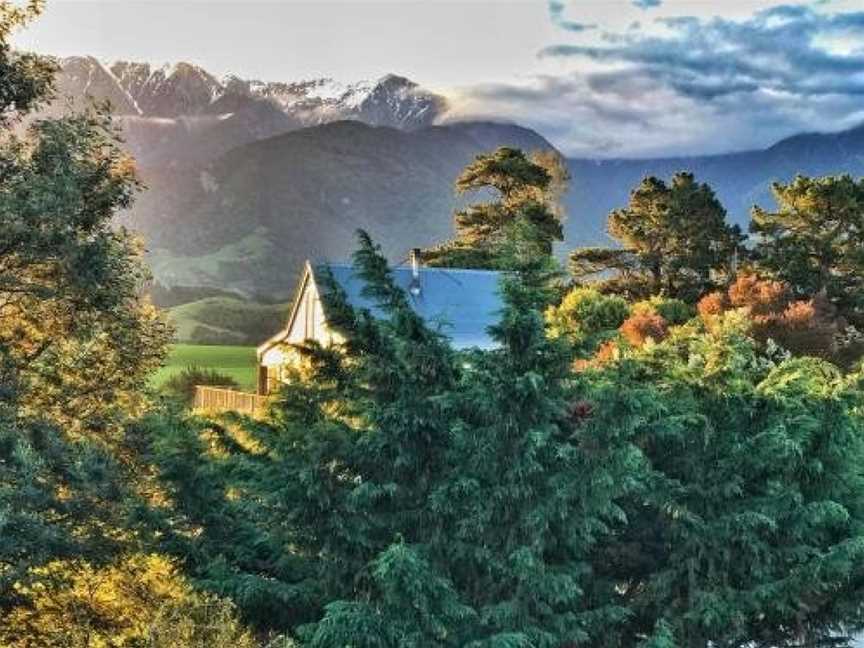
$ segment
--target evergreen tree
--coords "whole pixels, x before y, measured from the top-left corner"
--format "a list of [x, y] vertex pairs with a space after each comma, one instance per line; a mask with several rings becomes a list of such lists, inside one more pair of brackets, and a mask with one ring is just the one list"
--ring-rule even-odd
[[424, 261], [432, 266], [495, 269], [506, 267], [504, 248], [510, 238], [521, 237], [523, 248], [537, 255], [551, 255], [554, 242], [563, 240], [562, 213], [559, 200], [568, 177], [560, 157], [546, 153], [538, 153], [531, 157], [517, 149], [503, 147], [490, 154], [479, 156], [463, 170], [456, 182], [458, 194], [472, 193], [491, 194], [494, 200], [473, 204], [455, 214], [456, 239], [423, 253]]
[[622, 359], [579, 374], [590, 390], [600, 389], [590, 400], [605, 408], [610, 392], [626, 392], [646, 405], [633, 437], [650, 465], [651, 476], [640, 483], [645, 489], [621, 502], [627, 518], [613, 538], [599, 545], [593, 560], [598, 587], [605, 583], [617, 593], [619, 604], [630, 611], [619, 645], [633, 645], [652, 632], [656, 645], [699, 646], [801, 646], [837, 645], [862, 626], [861, 596], [864, 585], [864, 479], [860, 467], [864, 458], [864, 424], [861, 419], [860, 375], [845, 377], [834, 367], [816, 358], [770, 360], [747, 335], [747, 321], [729, 313], [722, 324], [706, 333], [694, 324], [674, 330], [665, 342], [622, 351]]
[[143, 402], [142, 393], [149, 375], [163, 358], [170, 331], [162, 319], [139, 295], [147, 276], [139, 244], [126, 232], [111, 228], [111, 218], [128, 204], [138, 186], [131, 163], [121, 149], [105, 114], [96, 112], [33, 121], [23, 134], [14, 134], [12, 124], [49, 97], [55, 65], [36, 56], [15, 53], [8, 42], [11, 32], [39, 13], [41, 1], [21, 7], [4, 1], [0, 6], [0, 118], [3, 130], [0, 146], [0, 530], [0, 635], [5, 639], [25, 631], [9, 625], [29, 616], [20, 614], [70, 578], [76, 566], [85, 563], [97, 569], [136, 546], [136, 534], [131, 522], [135, 486], [124, 465], [123, 423]]
[[[414, 312], [369, 238], [363, 236], [355, 263], [384, 319], [350, 307], [336, 282], [323, 281], [329, 320], [342, 337], [340, 347], [305, 346], [303, 375], [283, 389], [267, 422], [236, 420], [223, 427], [193, 421], [158, 433], [153, 454], [175, 501], [173, 550], [186, 557], [200, 584], [231, 597], [260, 629], [294, 630], [309, 646], [573, 646], [778, 646], [836, 644], [863, 625], [859, 600], [864, 582], [864, 429], [859, 374], [845, 376], [821, 359], [787, 359], [750, 339], [750, 323], [741, 311], [722, 312], [710, 326], [686, 320], [692, 309], [674, 300], [655, 299], [631, 306], [629, 319], [657, 317], [664, 333], [619, 346], [617, 354], [573, 371], [569, 334], [547, 339], [542, 313], [549, 303], [547, 261], [511, 257], [513, 271], [502, 283], [505, 306], [495, 332], [497, 350], [456, 352]], [[601, 333], [622, 320], [620, 304], [585, 294], [563, 313]]]
[[[305, 379], [286, 384], [274, 406], [270, 422], [242, 425], [242, 433], [218, 433], [216, 460], [194, 449], [178, 462], [179, 434], [160, 433], [155, 458], [183, 496], [181, 510], [198, 529], [193, 554], [223, 555], [228, 561], [219, 581], [211, 568], [207, 585], [234, 596], [242, 610], [247, 600], [259, 605], [275, 592], [289, 592], [294, 601], [269, 617], [271, 624], [291, 627], [304, 617], [313, 622], [301, 628], [300, 634], [311, 646], [559, 646], [599, 639], [626, 613], [606, 598], [585, 595], [592, 568], [586, 559], [620, 512], [614, 500], [633, 488], [639, 474], [638, 453], [626, 440], [630, 417], [624, 409], [597, 418], [617, 425], [594, 425], [582, 415], [570, 378], [570, 352], [566, 342], [546, 339], [542, 311], [548, 304], [548, 260], [531, 259], [501, 285], [506, 305], [494, 333], [499, 349], [456, 353], [411, 308], [376, 248], [364, 235], [354, 261], [368, 293], [386, 314], [382, 320], [350, 306], [336, 283], [324, 281], [328, 321], [343, 337], [339, 348], [306, 347]], [[230, 491], [239, 514], [229, 513], [223, 494]], [[251, 572], [272, 574], [279, 582], [255, 579]], [[276, 572], [274, 547], [283, 553], [278, 563], [289, 568]]]
[[743, 238], [737, 226], [728, 226], [725, 220], [726, 212], [707, 184], [698, 184], [691, 173], [677, 173], [669, 185], [654, 177], [646, 178], [631, 194], [628, 206], [614, 211], [609, 216], [608, 229], [611, 236], [620, 244], [620, 248], [585, 248], [575, 250], [571, 255], [571, 271], [578, 281], [585, 281], [604, 273], [613, 273], [612, 277], [601, 278], [601, 290], [622, 293], [636, 298], [659, 294], [693, 302], [702, 294], [728, 277]]
[[841, 314], [857, 325], [864, 324], [864, 254], [864, 179], [858, 180], [845, 176], [811, 178], [800, 176], [788, 184], [776, 183], [771, 187], [778, 207], [774, 212], [757, 207], [753, 209], [751, 229], [756, 236], [755, 259], [759, 268], [790, 284], [796, 296], [805, 298], [823, 294], [838, 308]]

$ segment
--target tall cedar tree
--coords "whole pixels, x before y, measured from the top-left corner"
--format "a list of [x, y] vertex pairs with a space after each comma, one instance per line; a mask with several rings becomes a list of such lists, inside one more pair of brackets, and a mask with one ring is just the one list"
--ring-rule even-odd
[[491, 200], [470, 205], [455, 214], [456, 239], [423, 252], [423, 259], [429, 266], [498, 269], [505, 267], [510, 256], [504, 249], [507, 240], [514, 237], [514, 228], [521, 231], [522, 245], [530, 254], [551, 255], [554, 242], [563, 240], [562, 214], [559, 200], [568, 176], [559, 157], [548, 153], [537, 153], [529, 157], [521, 150], [502, 147], [492, 153], [479, 156], [463, 170], [456, 182], [458, 194], [477, 193], [491, 195]]
[[845, 645], [845, 638], [861, 629], [864, 589], [864, 430], [860, 373], [845, 377], [831, 364], [812, 358], [792, 358], [778, 363], [767, 358], [747, 335], [748, 322], [732, 313], [708, 332], [693, 324], [673, 330], [663, 343], [622, 349], [622, 359], [580, 374], [595, 410], [609, 407], [610, 394], [629, 393], [629, 398], [646, 404], [633, 438], [648, 460], [651, 476], [640, 482], [646, 488], [620, 502], [627, 518], [614, 537], [598, 545], [592, 562], [597, 584], [631, 614], [621, 628], [610, 629], [611, 645], [632, 646], [652, 632], [661, 645], [703, 648], [710, 646], [812, 646]]
[[[837, 645], [862, 626], [861, 596], [864, 585], [864, 431], [860, 374], [845, 376], [820, 359], [775, 359], [751, 339], [745, 315], [731, 310], [706, 329], [697, 321], [682, 324], [683, 304], [656, 300], [632, 307], [635, 315], [660, 312], [677, 324], [651, 343], [621, 345], [617, 355], [573, 374], [567, 334], [546, 338], [540, 312], [548, 304], [547, 271], [537, 259], [505, 278], [502, 288], [506, 306], [494, 332], [501, 348], [457, 354], [415, 314], [366, 236], [355, 262], [384, 318], [351, 308], [334, 282], [323, 293], [331, 322], [344, 338], [340, 348], [305, 347], [303, 379], [286, 385], [267, 423], [236, 420], [228, 427], [176, 424], [157, 432], [153, 456], [173, 487], [179, 544], [205, 586], [232, 596], [260, 628], [294, 628], [308, 646], [539, 646], [664, 647]], [[575, 334], [616, 325], [623, 313], [605, 302], [572, 310], [558, 325], [587, 316]]]
[[751, 230], [756, 236], [755, 256], [758, 266], [791, 285], [797, 297], [808, 297], [823, 294], [838, 308], [840, 313], [856, 325], [864, 325], [864, 179], [855, 180], [845, 175], [833, 177], [811, 178], [800, 176], [788, 184], [776, 183], [771, 187], [777, 204], [776, 211], [767, 211], [759, 207], [753, 208]]
[[[221, 556], [221, 568], [202, 566], [206, 585], [269, 611], [266, 617], [249, 610], [261, 623], [285, 627], [312, 620], [299, 631], [308, 646], [535, 646], [549, 648], [599, 641], [626, 613], [603, 596], [587, 596], [592, 569], [586, 558], [621, 514], [614, 501], [634, 488], [639, 475], [638, 452], [627, 441], [628, 430], [635, 428], [635, 404], [623, 404], [590, 422], [583, 417], [571, 385], [570, 353], [564, 342], [547, 339], [541, 312], [548, 302], [546, 258], [525, 265], [501, 284], [505, 305], [494, 333], [499, 349], [457, 353], [413, 311], [377, 249], [364, 234], [354, 263], [384, 318], [350, 307], [337, 284], [324, 280], [328, 321], [344, 339], [336, 349], [307, 345], [305, 378], [286, 385], [273, 408], [271, 422], [244, 423], [240, 433], [216, 427], [202, 438], [201, 429], [176, 427], [158, 432], [153, 453], [164, 474], [171, 476], [180, 510], [197, 530], [190, 555]], [[199, 453], [201, 441], [216, 446], [217, 453]]]
[[601, 285], [604, 292], [618, 292], [636, 298], [659, 294], [693, 302], [728, 276], [743, 239], [738, 227], [726, 225], [726, 212], [708, 185], [697, 183], [691, 173], [674, 174], [670, 185], [654, 177], [646, 178], [631, 194], [628, 206], [611, 212], [608, 222], [608, 232], [620, 244], [621, 248], [586, 248], [574, 250], [570, 259], [571, 270], [576, 279], [583, 281], [612, 273], [613, 277], [602, 276]]
[[127, 491], [115, 453], [120, 420], [139, 400], [149, 374], [160, 362], [169, 334], [163, 320], [137, 296], [146, 277], [138, 244], [124, 232], [112, 230], [109, 222], [117, 210], [127, 207], [137, 186], [132, 168], [104, 117], [94, 113], [34, 121], [22, 136], [13, 135], [12, 125], [50, 96], [54, 65], [46, 60], [13, 51], [8, 41], [11, 32], [38, 14], [42, 3], [33, 2], [23, 8], [4, 1], [0, 6], [0, 187], [0, 635], [5, 646], [10, 636], [28, 634], [10, 627], [11, 609], [31, 606], [34, 597], [64, 580], [56, 568], [58, 561], [79, 561], [96, 565], [111, 559], [131, 536], [119, 526], [127, 513]]

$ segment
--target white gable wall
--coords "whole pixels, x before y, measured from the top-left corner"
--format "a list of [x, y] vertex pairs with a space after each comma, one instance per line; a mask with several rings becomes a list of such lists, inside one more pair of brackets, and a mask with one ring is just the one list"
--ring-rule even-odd
[[287, 329], [283, 331], [282, 344], [277, 344], [266, 350], [260, 357], [260, 364], [266, 367], [281, 367], [291, 362], [291, 349], [286, 349], [284, 345], [298, 344], [308, 340], [314, 340], [325, 346], [332, 344], [336, 337], [330, 330], [326, 322], [319, 292], [312, 275], [307, 275], [304, 287], [297, 301], [297, 305]]

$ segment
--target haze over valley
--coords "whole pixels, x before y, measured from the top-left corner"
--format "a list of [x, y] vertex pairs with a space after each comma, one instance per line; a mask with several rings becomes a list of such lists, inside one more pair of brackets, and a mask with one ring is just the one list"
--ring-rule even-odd
[[[351, 252], [356, 228], [368, 229], [394, 262], [404, 259], [409, 248], [437, 243], [452, 235], [452, 212], [459, 202], [451, 187], [458, 173], [474, 156], [504, 145], [530, 150], [556, 149], [540, 132], [505, 121], [458, 121], [448, 117], [448, 98], [424, 89], [422, 83], [392, 74], [374, 81], [342, 84], [326, 79], [263, 82], [232, 77], [220, 80], [200, 67], [184, 62], [159, 67], [129, 62], [102, 63], [92, 57], [64, 58], [58, 84], [60, 95], [80, 106], [91, 100], [109, 100], [147, 188], [121, 221], [145, 236], [156, 281], [168, 286], [208, 286], [276, 300], [288, 297], [305, 258], [346, 259]], [[715, 189], [733, 221], [746, 226], [752, 204], [771, 205], [770, 183], [789, 180], [796, 174], [864, 173], [864, 127], [830, 134], [803, 134], [787, 138], [766, 149], [719, 155], [637, 159], [567, 158], [571, 179], [564, 200], [567, 213], [565, 245], [558, 252], [582, 245], [606, 244], [605, 220], [610, 210], [624, 205], [629, 191], [646, 175], [665, 177], [687, 168]], [[66, 99], [57, 101], [51, 110], [64, 110]]]

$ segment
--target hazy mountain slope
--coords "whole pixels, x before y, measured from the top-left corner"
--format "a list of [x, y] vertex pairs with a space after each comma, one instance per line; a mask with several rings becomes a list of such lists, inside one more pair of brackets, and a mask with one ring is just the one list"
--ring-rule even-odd
[[[187, 63], [157, 67], [140, 63], [103, 64], [90, 56], [65, 59], [57, 86], [80, 107], [91, 97], [110, 100], [148, 189], [122, 221], [145, 234], [156, 278], [167, 285], [205, 286], [287, 297], [302, 261], [308, 257], [346, 258], [354, 246], [354, 231], [360, 226], [370, 231], [394, 260], [401, 260], [410, 247], [438, 242], [452, 235], [452, 213], [458, 202], [451, 187], [461, 168], [476, 155], [504, 144], [531, 150], [552, 146], [532, 130], [499, 123], [479, 122], [432, 126], [446, 111], [447, 101], [404, 78], [390, 74], [375, 82], [340, 84], [330, 79], [266, 82], [230, 77], [219, 80], [205, 70]], [[687, 169], [714, 187], [733, 221], [746, 224], [753, 203], [771, 205], [770, 182], [791, 179], [797, 172], [818, 175], [846, 172], [864, 175], [864, 127], [836, 134], [803, 134], [782, 141], [768, 149], [727, 155], [645, 160], [570, 160], [571, 182], [567, 197], [566, 248], [608, 242], [604, 225], [608, 212], [625, 204], [631, 189], [646, 175], [668, 176]], [[50, 109], [62, 110], [62, 101]]]
[[[767, 149], [725, 155], [645, 160], [598, 160], [571, 159], [569, 163], [572, 179], [567, 201], [571, 218], [582, 219], [582, 235], [598, 235], [604, 241], [603, 224], [609, 211], [626, 203], [630, 191], [644, 176], [653, 175], [667, 178], [677, 171], [686, 170], [694, 172], [699, 180], [708, 182], [715, 190], [728, 211], [730, 220], [745, 226], [749, 220], [750, 209], [755, 204], [773, 206], [770, 188], [772, 182], [789, 180], [799, 173], [807, 175], [826, 175], [844, 173], [864, 176], [864, 126], [843, 132], [828, 134], [803, 134], [786, 139]], [[581, 243], [571, 237], [570, 246]]]
[[[455, 124], [406, 132], [388, 128], [376, 128], [351, 121], [304, 129], [235, 148], [205, 168], [180, 173], [176, 169], [150, 170], [150, 192], [143, 197], [130, 222], [148, 236], [156, 277], [168, 284], [219, 286], [254, 293], [287, 296], [304, 258], [346, 259], [354, 247], [354, 232], [359, 226], [369, 231], [394, 261], [402, 260], [411, 247], [428, 245], [452, 236], [452, 213], [458, 202], [451, 187], [461, 168], [475, 155], [505, 144], [533, 150], [552, 146], [535, 132], [516, 126], [486, 122]], [[677, 170], [690, 170], [713, 186], [730, 212], [730, 219], [745, 225], [752, 203], [770, 205], [769, 183], [792, 178], [795, 174], [864, 173], [864, 128], [842, 133], [793, 137], [765, 150], [718, 156], [647, 160], [570, 160], [571, 186], [565, 198], [568, 214], [564, 251], [575, 246], [606, 242], [605, 221], [609, 211], [625, 204], [630, 190], [647, 174], [668, 177]]]
[[461, 168], [479, 153], [505, 144], [533, 150], [552, 147], [533, 131], [503, 124], [461, 124], [405, 132], [390, 128], [372, 127], [356, 122], [339, 122], [294, 132], [239, 147], [220, 158], [195, 178], [168, 172], [150, 177], [150, 190], [127, 220], [147, 237], [156, 278], [166, 284], [223, 286], [247, 292], [288, 295], [293, 289], [293, 280], [306, 257], [345, 259], [354, 247], [356, 228], [366, 228], [396, 261], [403, 257], [412, 246], [426, 246], [450, 236], [455, 198], [452, 185]]

